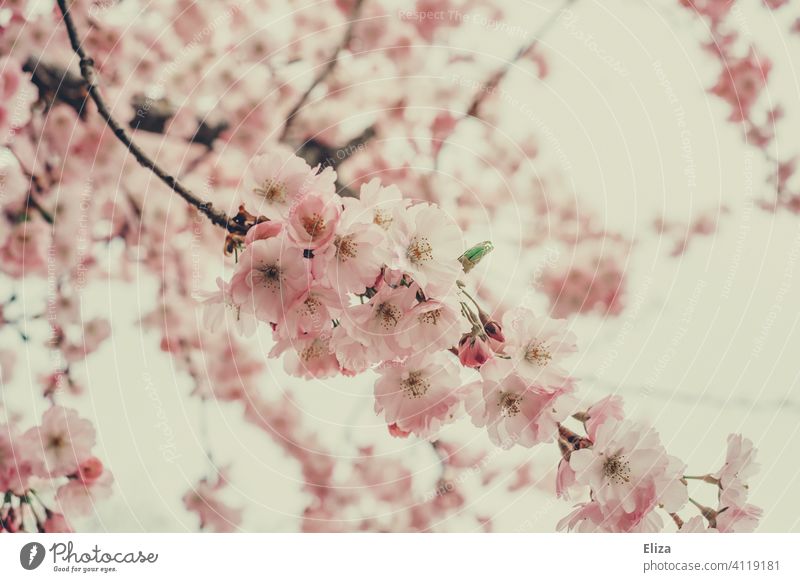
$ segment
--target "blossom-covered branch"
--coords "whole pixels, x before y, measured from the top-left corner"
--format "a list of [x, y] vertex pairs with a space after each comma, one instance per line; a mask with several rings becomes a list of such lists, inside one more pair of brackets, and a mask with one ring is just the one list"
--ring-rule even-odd
[[202, 200], [195, 195], [170, 173], [161, 168], [136, 144], [132, 140], [120, 123], [116, 121], [112, 115], [99, 90], [94, 62], [84, 51], [66, 0], [58, 0], [58, 5], [63, 17], [73, 51], [80, 59], [79, 63], [82, 77], [87, 85], [87, 90], [99, 113], [117, 138], [130, 152], [139, 164], [153, 172], [157, 177], [188, 203], [210, 219], [213, 224], [225, 228], [228, 232], [243, 234], [247, 232], [248, 226], [229, 217], [223, 212], [214, 208], [211, 202]]

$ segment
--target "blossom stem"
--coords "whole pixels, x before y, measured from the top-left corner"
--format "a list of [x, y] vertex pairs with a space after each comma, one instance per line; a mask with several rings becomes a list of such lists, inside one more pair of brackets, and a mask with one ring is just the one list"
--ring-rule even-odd
[[682, 478], [686, 480], [699, 480], [710, 484], [719, 485], [719, 480], [707, 474], [708, 475], [694, 476], [684, 475]]
[[116, 137], [130, 152], [139, 164], [153, 172], [157, 177], [187, 202], [209, 218], [213, 224], [225, 228], [229, 233], [246, 234], [248, 227], [235, 221], [223, 212], [214, 209], [211, 202], [203, 201], [196, 196], [177, 179], [154, 162], [132, 139], [112, 115], [99, 90], [96, 79], [96, 73], [93, 59], [88, 56], [84, 50], [80, 41], [70, 9], [67, 5], [67, 0], [56, 0], [63, 17], [72, 49], [79, 58], [81, 75], [87, 85], [87, 90], [99, 113]]
[[676, 513], [669, 513], [670, 517], [671, 517], [678, 528], [679, 529], [683, 528], [684, 522], [680, 516]]
[[711, 522], [715, 521], [717, 514], [717, 512], [710, 508], [701, 504], [695, 500], [691, 497], [689, 497], [689, 501], [698, 508], [703, 516]]
[[484, 311], [474, 297], [470, 293], [466, 291], [465, 285], [459, 281], [459, 286], [462, 293], [474, 304], [478, 311], [479, 315], [484, 312]]

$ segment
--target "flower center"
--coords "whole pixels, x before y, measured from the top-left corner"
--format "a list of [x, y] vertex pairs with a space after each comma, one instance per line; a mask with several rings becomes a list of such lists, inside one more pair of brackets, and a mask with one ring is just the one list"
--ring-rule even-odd
[[63, 447], [65, 443], [64, 439], [63, 439], [62, 435], [54, 435], [49, 438], [47, 448], [51, 450], [57, 450]]
[[314, 295], [308, 295], [303, 304], [302, 308], [299, 310], [302, 315], [313, 316], [317, 314], [322, 306], [322, 304], [318, 297]]
[[433, 258], [433, 250], [431, 245], [427, 238], [423, 237], [413, 237], [411, 243], [407, 249], [407, 257], [413, 264], [417, 264], [434, 259]]
[[538, 341], [534, 341], [529, 343], [525, 352], [525, 359], [527, 362], [541, 366], [545, 366], [552, 358], [551, 354], [544, 342]]
[[603, 465], [603, 474], [612, 482], [620, 485], [626, 483], [630, 482], [630, 468], [629, 463], [624, 456], [618, 454], [607, 458]]
[[387, 302], [385, 302], [378, 305], [375, 310], [375, 316], [379, 321], [379, 325], [383, 328], [389, 330], [394, 328], [397, 324], [402, 315], [400, 310], [392, 304]]
[[336, 248], [336, 256], [340, 261], [345, 262], [349, 259], [356, 258], [358, 253], [358, 247], [353, 241], [353, 235], [341, 236], [337, 235], [334, 240], [334, 244]]
[[259, 271], [261, 275], [264, 286], [272, 289], [276, 289], [280, 288], [281, 270], [277, 264], [270, 264], [268, 265], [264, 265], [260, 267]]
[[377, 208], [374, 212], [373, 222], [385, 230], [388, 230], [393, 221], [391, 213], [385, 211]]
[[283, 183], [272, 179], [268, 179], [263, 182], [261, 186], [254, 188], [253, 192], [259, 195], [269, 202], [272, 203], [283, 203], [286, 201], [287, 191], [287, 186]]
[[441, 309], [436, 309], [425, 312], [418, 317], [418, 321], [423, 324], [436, 325], [441, 317]]
[[326, 343], [319, 339], [315, 339], [312, 343], [301, 351], [299, 355], [301, 361], [305, 362], [322, 357], [326, 353], [327, 349]]
[[313, 213], [302, 217], [302, 225], [307, 234], [313, 239], [323, 234], [326, 229], [326, 221], [317, 213]]
[[521, 412], [521, 403], [523, 398], [522, 395], [516, 394], [509, 392], [505, 392], [500, 395], [498, 404], [501, 416], [509, 418], [515, 416]]
[[401, 381], [401, 386], [406, 397], [414, 399], [420, 398], [426, 394], [430, 387], [430, 383], [423, 375], [422, 371], [413, 371], [408, 374], [408, 377]]

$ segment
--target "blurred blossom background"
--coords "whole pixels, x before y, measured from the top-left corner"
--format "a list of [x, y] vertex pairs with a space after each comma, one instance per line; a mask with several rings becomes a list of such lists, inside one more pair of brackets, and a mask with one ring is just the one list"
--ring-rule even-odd
[[[614, 393], [624, 398], [628, 416], [654, 425], [668, 451], [688, 463], [688, 474], [702, 474], [723, 464], [727, 434], [743, 433], [758, 447], [761, 470], [750, 482], [750, 501], [765, 509], [759, 531], [800, 532], [800, 473], [793, 444], [799, 435], [800, 215], [772, 178], [776, 163], [798, 154], [800, 7], [791, 2], [770, 9], [760, 0], [738, 0], [715, 38], [710, 20], [678, 0], [407, 2], [366, 0], [350, 47], [341, 53], [329, 85], [323, 82], [299, 113], [291, 131], [339, 146], [375, 123], [385, 123], [377, 136], [357, 146], [338, 170], [340, 184], [355, 188], [375, 175], [413, 199], [435, 200], [462, 229], [468, 244], [490, 239], [495, 248], [468, 276], [486, 305], [521, 306], [567, 320], [579, 350], [566, 364], [585, 404]], [[200, 480], [224, 469], [226, 486], [219, 496], [242, 517], [235, 530], [297, 532], [311, 500], [298, 461], [254, 422], [246, 422], [240, 402], [198, 395], [198, 382], [162, 345], [158, 270], [142, 267], [146, 245], [112, 239], [90, 252], [107, 275], [92, 274], [75, 295], [82, 321], [107, 320], [109, 328], [95, 353], [69, 366], [78, 391], [64, 390], [58, 400], [93, 422], [97, 432], [96, 454], [115, 477], [113, 495], [97, 502], [93, 515], [75, 520], [76, 531], [195, 531], [199, 522], [183, 498]], [[219, 207], [234, 209], [249, 157], [280, 142], [283, 117], [341, 39], [351, 2], [266, 1], [242, 4], [244, 18], [229, 20], [225, 2], [128, 1], [93, 5], [86, 20], [111, 36], [102, 52], [102, 89], [121, 119], [137, 111], [125, 109], [137, 94], [175, 96], [212, 126], [227, 114], [233, 119], [209, 156], [190, 168], [205, 146], [173, 141], [185, 121], [177, 114], [166, 134], [134, 132], [151, 154], [213, 198], [223, 182], [231, 193]], [[418, 498], [435, 496], [441, 469], [437, 451], [421, 438], [393, 439], [373, 406], [374, 373], [312, 380], [287, 376], [280, 360], [266, 358], [273, 344], [268, 326], [260, 326], [249, 352], [265, 365], [255, 384], [266, 402], [283, 402], [276, 416], [300, 417], [305, 431], [335, 459], [334, 477], [364, 455], [403, 460]], [[466, 418], [444, 428], [439, 442], [456, 444], [466, 468], [454, 479], [465, 505], [436, 521], [436, 530], [550, 532], [575, 503], [553, 496], [557, 450], [552, 446], [500, 450]], [[46, 345], [49, 332], [46, 317], [0, 327], [1, 409], [25, 427], [38, 422], [47, 406], [42, 379], [58, 367]], [[755, 45], [770, 75], [748, 115], [765, 127], [779, 105], [786, 107], [766, 144], [733, 114], [721, 82], [722, 62], [707, 45], [735, 29], [738, 55]], [[119, 157], [99, 148], [87, 170], [90, 195], [115, 200], [125, 192], [169, 217], [183, 212], [183, 203], [116, 146]], [[24, 61], [22, 47], [78, 71], [52, 2], [35, 0], [26, 8], [51, 20], [14, 24], [11, 14], [21, 2], [3, 2], [0, 13], [2, 51]], [[196, 300], [230, 272], [220, 232], [203, 223], [196, 237], [171, 238], [167, 218], [156, 246], [182, 245], [186, 280]], [[37, 313], [54, 295], [47, 277], [16, 277], [0, 275], [0, 297], [18, 297], [4, 312], [8, 320]], [[498, 86], [487, 90], [478, 116], [448, 129], [496, 70], [509, 69]], [[356, 508], [380, 529], [398, 509], [367, 498]], [[224, 350], [198, 351], [198, 372], [232, 364]], [[202, 330], [203, 314], [196, 305], [181, 308], [181, 326]], [[106, 58], [160, 67], [158, 74], [105, 64]], [[147, 28], [154, 57], [145, 42], [127, 45], [125, 37]], [[80, 205], [81, 187], [48, 198]], [[408, 40], [414, 58], [379, 47]], [[67, 231], [80, 253], [81, 230], [95, 227], [77, 222]], [[411, 26], [417, 36], [400, 39], [393, 22]], [[239, 112], [264, 99], [257, 121]], [[513, 61], [516, 51], [539, 38], [526, 58]], [[258, 67], [248, 51], [273, 55]], [[79, 130], [69, 128], [63, 140], [82, 140]], [[430, 141], [436, 119], [446, 128]], [[186, 41], [209, 26], [199, 44]], [[403, 101], [403, 121], [391, 121]], [[15, 163], [4, 146], [0, 161]]]

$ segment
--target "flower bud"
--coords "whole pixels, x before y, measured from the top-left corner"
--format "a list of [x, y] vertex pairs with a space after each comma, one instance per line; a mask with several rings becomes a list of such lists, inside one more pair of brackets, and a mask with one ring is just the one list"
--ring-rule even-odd
[[104, 468], [102, 462], [96, 457], [90, 457], [82, 463], [79, 467], [77, 474], [78, 479], [84, 484], [88, 485], [94, 482], [102, 475]]
[[505, 338], [501, 326], [498, 322], [493, 320], [490, 320], [484, 323], [484, 331], [489, 338], [497, 342], [501, 343], [505, 343]]
[[465, 334], [459, 342], [458, 353], [460, 362], [466, 367], [479, 368], [493, 357], [493, 353], [487, 343], [485, 336], [479, 335], [474, 333]]
[[400, 429], [396, 423], [388, 424], [388, 430], [390, 435], [396, 438], [407, 438], [411, 432]]

